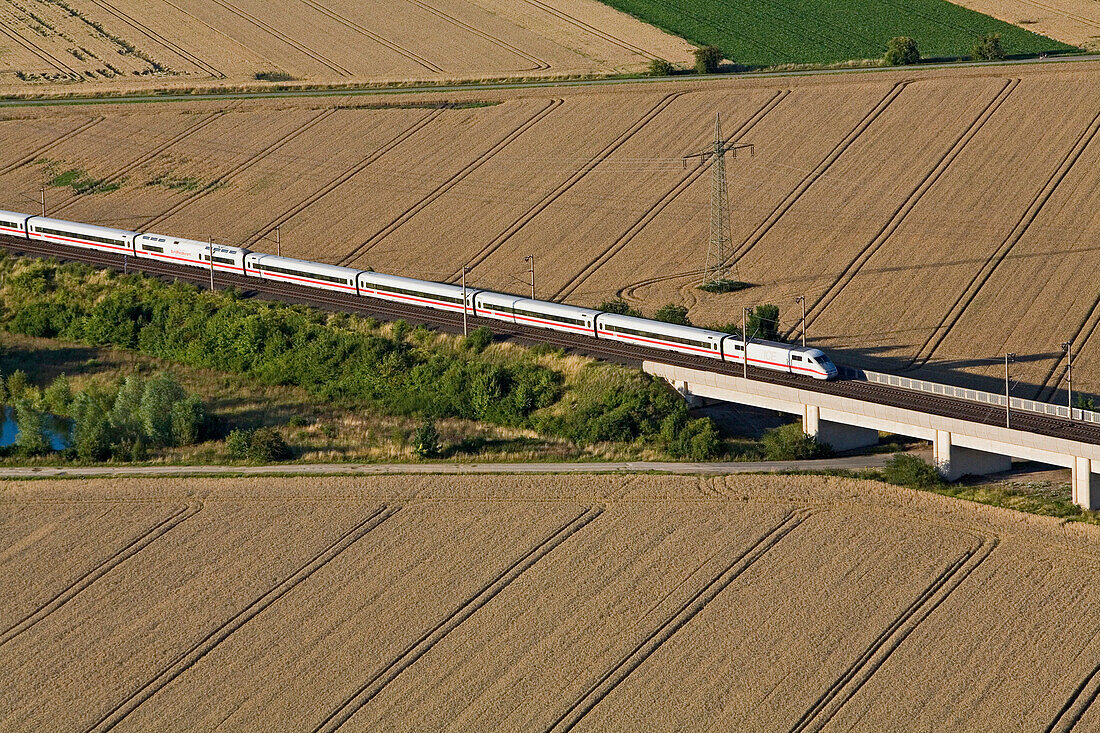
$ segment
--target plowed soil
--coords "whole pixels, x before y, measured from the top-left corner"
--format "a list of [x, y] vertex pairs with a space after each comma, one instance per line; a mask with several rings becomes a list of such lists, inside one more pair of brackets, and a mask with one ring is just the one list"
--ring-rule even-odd
[[[1100, 301], [1093, 278], [1100, 230], [1100, 63], [1070, 62], [1040, 65], [566, 88], [368, 97], [11, 109], [0, 118], [0, 207], [35, 212], [45, 185], [51, 215], [275, 251], [277, 226], [283, 254], [428, 279], [457, 281], [465, 264], [473, 287], [526, 292], [528, 255], [535, 255], [537, 296], [591, 307], [619, 296], [650, 314], [669, 302], [685, 305], [698, 326], [738, 322], [743, 305], [779, 304], [782, 333], [797, 338], [800, 326], [795, 297], [806, 296], [809, 341], [831, 352], [838, 362], [1000, 391], [1003, 353], [1016, 352], [1013, 395], [1063, 401], [1067, 375], [1059, 344], [1074, 342], [1074, 387], [1100, 395]], [[710, 231], [711, 165], [683, 157], [712, 147], [716, 113], [721, 115], [723, 140], [753, 145], [727, 160], [730, 276], [753, 286], [720, 296], [699, 291]], [[57, 174], [76, 170], [100, 188], [65, 185]]]
[[623, 730], [678, 728], [1004, 730], [1068, 729], [1074, 720], [1090, 720], [1100, 658], [1097, 529], [867, 482], [819, 477], [517, 476], [391, 476], [366, 478], [158, 479], [8, 482], [0, 496], [0, 595], [4, 600], [0, 646], [0, 726], [6, 729], [235, 730]]

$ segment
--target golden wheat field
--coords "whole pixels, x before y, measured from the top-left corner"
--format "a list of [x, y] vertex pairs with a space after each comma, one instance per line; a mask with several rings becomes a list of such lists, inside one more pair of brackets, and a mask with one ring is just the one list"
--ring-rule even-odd
[[8, 730], [716, 730], [1066, 730], [1093, 717], [1100, 661], [1097, 529], [868, 482], [822, 477], [602, 476], [422, 476], [232, 479], [126, 479], [6, 483], [0, 498], [0, 666], [0, 728]]
[[[848, 364], [999, 390], [1004, 352], [1016, 352], [1014, 395], [1063, 400], [1066, 374], [1059, 344], [1074, 341], [1076, 389], [1100, 394], [1100, 296], [1095, 279], [1100, 234], [1100, 63], [1087, 61], [1027, 66], [906, 71], [431, 94], [9, 108], [0, 112], [0, 208], [37, 212], [43, 185], [51, 215], [275, 251], [276, 227], [284, 254], [429, 279], [456, 281], [466, 264], [472, 286], [525, 292], [528, 255], [536, 255], [537, 296], [588, 306], [619, 296], [649, 313], [669, 302], [686, 305], [699, 326], [739, 321], [742, 306], [773, 302], [781, 307], [781, 331], [798, 336], [797, 296], [806, 296], [809, 340]], [[708, 250], [711, 166], [682, 158], [711, 146], [718, 113], [724, 139], [755, 146], [727, 162], [731, 236], [727, 256], [732, 276], [753, 286], [735, 293], [709, 294], [697, 289]]]
[[375, 0], [365, 3], [348, 0], [304, 0], [298, 3], [271, 3], [260, 0], [205, 0], [183, 3], [166, 0], [11, 0], [0, 6], [0, 92], [18, 94], [69, 93], [236, 86], [260, 82], [353, 83], [569, 75], [637, 71], [658, 57], [684, 66], [691, 61], [691, 45], [594, 0]]
[[1100, 3], [1095, 0], [964, 0], [958, 4], [1035, 32], [1094, 52], [1100, 50]]

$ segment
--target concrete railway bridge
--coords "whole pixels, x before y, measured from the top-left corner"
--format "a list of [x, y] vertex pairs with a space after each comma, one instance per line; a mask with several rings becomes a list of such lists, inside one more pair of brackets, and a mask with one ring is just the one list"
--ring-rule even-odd
[[[470, 327], [486, 326], [497, 334], [529, 343], [546, 343], [596, 358], [637, 366], [671, 383], [686, 399], [709, 398], [777, 410], [802, 417], [804, 431], [841, 451], [875, 444], [880, 431], [931, 441], [937, 466], [949, 479], [1008, 470], [1013, 457], [1072, 469], [1073, 502], [1088, 509], [1100, 509], [1100, 414], [1012, 398], [1011, 424], [1006, 426], [1004, 396], [841, 367], [843, 379], [827, 382], [751, 368], [746, 379], [742, 366], [603, 340], [516, 325], [469, 316]], [[406, 319], [461, 333], [463, 314], [437, 310], [218, 272], [217, 288], [232, 287], [258, 296], [386, 319]], [[121, 255], [0, 235], [0, 248], [63, 260], [75, 260], [103, 267], [207, 285], [209, 276], [205, 270], [144, 259], [124, 259]]]

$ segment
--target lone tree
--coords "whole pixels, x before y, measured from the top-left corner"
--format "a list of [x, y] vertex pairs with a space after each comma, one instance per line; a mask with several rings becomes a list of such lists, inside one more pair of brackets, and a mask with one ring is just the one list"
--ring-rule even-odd
[[987, 60], [991, 61], [1002, 60], [1006, 57], [1001, 42], [1001, 38], [999, 33], [992, 33], [979, 36], [975, 43], [973, 50], [973, 57], [978, 60]]
[[651, 60], [648, 69], [649, 76], [669, 76], [673, 74], [675, 69], [669, 61], [659, 58], [655, 58]]
[[694, 53], [695, 59], [695, 72], [701, 74], [711, 74], [717, 72], [723, 56], [722, 51], [716, 46], [711, 45], [696, 49]]
[[890, 66], [909, 65], [918, 63], [920, 60], [920, 54], [915, 40], [909, 37], [902, 36], [891, 39], [888, 44], [884, 59], [885, 63]]

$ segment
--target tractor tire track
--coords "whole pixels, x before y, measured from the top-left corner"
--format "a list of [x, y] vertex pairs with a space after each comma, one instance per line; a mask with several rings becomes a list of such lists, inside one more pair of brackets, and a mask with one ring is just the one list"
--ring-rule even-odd
[[[909, 214], [950, 167], [964, 149], [1021, 83], [1021, 79], [1007, 79], [1002, 88], [959, 136], [931, 170], [917, 184], [906, 198], [894, 211], [868, 244], [855, 255], [820, 297], [807, 308], [805, 327], [809, 327], [839, 295], [856, 276], [869, 259], [883, 246], [901, 225]], [[789, 338], [798, 326], [793, 326], [785, 335]]]
[[467, 177], [519, 138], [535, 125], [564, 103], [564, 98], [551, 100], [533, 115], [509, 132], [489, 149], [407, 209], [340, 260], [338, 264], [345, 265], [373, 249], [376, 245], [413, 217]]
[[256, 55], [274, 67], [278, 66], [275, 62], [244, 43], [240, 40], [233, 37], [223, 31], [219, 28], [207, 22], [192, 12], [176, 4], [170, 0], [159, 0], [162, 2], [206, 29], [211, 33], [219, 36], [233, 45], [250, 53]]
[[273, 26], [239, 8], [226, 0], [210, 0], [215, 4], [251, 24], [259, 28], [272, 37], [291, 47], [341, 76], [348, 77], [354, 76], [353, 72], [296, 41]]
[[398, 512], [400, 507], [391, 508], [383, 504], [300, 567], [237, 614], [223, 623], [124, 700], [116, 705], [87, 731], [106, 731], [112, 729], [141, 705], [174, 680], [189, 669], [226, 639], [292, 590], [329, 562]]
[[[226, 110], [218, 110], [169, 139], [130, 163], [109, 174], [102, 181], [108, 184], [117, 181], [133, 170], [151, 161], [166, 150], [208, 126], [224, 115]], [[59, 204], [51, 207], [51, 215], [56, 215], [72, 205], [82, 198], [82, 194], [73, 194]]]
[[336, 731], [389, 684], [448, 635], [501, 592], [510, 584], [552, 551], [601, 515], [605, 509], [597, 506], [588, 508], [556, 529], [548, 536], [530, 549], [510, 566], [457, 607], [452, 613], [423, 635], [362, 686], [314, 729], [315, 733]]
[[[561, 184], [546, 195], [515, 220], [500, 234], [487, 244], [469, 260], [468, 266], [472, 269], [480, 265], [543, 211], [595, 169], [600, 164], [641, 130], [685, 92], [675, 92], [666, 95], [622, 133], [590, 159]], [[461, 268], [447, 280], [452, 283], [461, 277]]]
[[[1074, 344], [1075, 354], [1085, 347], [1094, 335], [1100, 323], [1100, 294], [1098, 294], [1089, 310], [1083, 318], [1070, 339], [1070, 343]], [[1049, 402], [1054, 401], [1054, 397], [1060, 386], [1066, 378], [1068, 370], [1059, 355], [1050, 368], [1046, 376], [1036, 391], [1035, 400]], [[1051, 384], [1055, 374], [1060, 372], [1058, 379]]]
[[1070, 733], [1077, 725], [1100, 694], [1100, 664], [1097, 664], [1084, 678], [1059, 710], [1055, 717], [1048, 726], [1044, 729], [1044, 733]]
[[1041, 188], [1009, 234], [973, 278], [910, 361], [906, 369], [918, 368], [928, 362], [961, 318], [966, 309], [1002, 262], [1021, 239], [1052, 197], [1058, 186], [1074, 166], [1100, 129], [1100, 112], [1098, 112], [1090, 124], [1082, 133]]
[[[750, 235], [735, 248], [726, 265], [733, 266], [758, 243], [816, 181], [826, 174], [829, 169], [892, 103], [913, 80], [903, 80], [893, 85], [886, 94], [830, 151], [769, 214], [754, 230]], [[647, 286], [702, 274], [701, 268], [650, 278], [630, 284], [619, 290], [618, 295], [629, 300], [635, 297], [638, 290]]]
[[445, 21], [519, 57], [534, 65], [528, 69], [518, 69], [524, 71], [544, 71], [551, 68], [550, 64], [528, 53], [522, 49], [448, 14], [420, 0], [406, 0], [410, 3], [433, 15], [437, 16]]
[[64, 75], [77, 80], [84, 81], [83, 75], [62, 61], [22, 37], [15, 31], [3, 25], [0, 25], [0, 32], [12, 39], [15, 43]]
[[538, 0], [522, 0], [528, 5], [532, 6], [605, 41], [621, 48], [650, 60], [657, 58], [654, 54], [623, 39], [608, 33], [577, 18]]
[[330, 9], [315, 0], [299, 0], [306, 6], [386, 48], [400, 55], [422, 67], [434, 73], [443, 73], [444, 69], [425, 58], [382, 36]]
[[[635, 220], [627, 230], [609, 246], [590, 260], [579, 272], [552, 296], [551, 300], [562, 300], [575, 292], [577, 288], [624, 248], [654, 219], [709, 169], [711, 163], [695, 166], [685, 175], [653, 205]], [[739, 140], [753, 128], [791, 93], [790, 90], [778, 91], [744, 123], [733, 132], [727, 140], [734, 143]]]
[[16, 161], [0, 168], [0, 175], [4, 175], [37, 159], [40, 155], [49, 151], [59, 145], [102, 122], [107, 118], [100, 116], [91, 119], [79, 126], [42, 145]]
[[1062, 9], [1033, 0], [1018, 0], [1023, 4], [1029, 5], [1080, 23], [1091, 27], [1100, 29], [1100, 23], [1095, 19], [1069, 12]]
[[804, 731], [821, 731], [842, 707], [859, 691], [890, 656], [912, 633], [929, 616], [992, 554], [999, 542], [998, 538], [977, 536], [975, 545], [958, 557], [927, 586], [910, 605], [895, 618], [848, 668], [810, 707], [790, 729], [790, 733], [800, 733]]
[[701, 588], [643, 640], [591, 685], [546, 729], [547, 733], [570, 731], [620, 684], [742, 574], [765, 555], [812, 514], [811, 510], [799, 509], [790, 512], [774, 527], [759, 538], [755, 542]]
[[145, 221], [139, 225], [138, 230], [143, 231], [165, 220], [191, 205], [222, 184], [226, 184], [239, 175], [336, 113], [337, 109], [326, 109], [255, 154], [220, 176], [209, 184], [174, 204], [165, 211]]
[[89, 0], [91, 2], [130, 26], [195, 67], [205, 74], [217, 79], [225, 79], [226, 75], [222, 72], [196, 55], [189, 52], [180, 46], [105, 0]]
[[24, 617], [0, 634], [0, 647], [29, 629], [63, 606], [113, 569], [138, 553], [159, 538], [202, 510], [203, 506], [201, 502], [195, 502], [181, 508], [133, 539], [129, 543], [83, 575], [48, 601]]
[[338, 188], [396, 147], [413, 136], [440, 116], [444, 112], [444, 107], [430, 111], [411, 126], [402, 131], [358, 162], [327, 183], [304, 200], [286, 210], [273, 220], [259, 229], [245, 241], [245, 245], [249, 246], [255, 244], [265, 238], [279, 225], [296, 216]]

